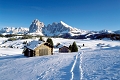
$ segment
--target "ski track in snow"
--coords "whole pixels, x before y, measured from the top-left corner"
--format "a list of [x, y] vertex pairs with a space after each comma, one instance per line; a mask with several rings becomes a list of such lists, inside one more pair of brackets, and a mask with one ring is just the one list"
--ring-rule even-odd
[[81, 75], [80, 80], [84, 79], [83, 78], [83, 74], [82, 63], [82, 56], [83, 52], [81, 52], [80, 57], [80, 67], [79, 65], [80, 71], [80, 77]]
[[78, 57], [79, 54], [76, 55], [76, 56], [73, 64], [70, 72], [71, 72], [71, 79], [69, 80], [73, 80], [74, 76], [74, 72], [73, 71], [75, 67]]
[[71, 79], [69, 80], [82, 80], [83, 79], [83, 75], [82, 64], [81, 66], [82, 62], [82, 55], [81, 57], [82, 53], [83, 52], [79, 52], [75, 57], [75, 58], [74, 62], [70, 71], [71, 73]]

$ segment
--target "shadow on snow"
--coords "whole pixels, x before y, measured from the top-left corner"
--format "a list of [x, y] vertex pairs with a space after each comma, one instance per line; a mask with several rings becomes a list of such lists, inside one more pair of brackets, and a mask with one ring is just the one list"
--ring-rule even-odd
[[12, 55], [2, 56], [1, 55], [0, 60], [9, 59], [13, 59], [22, 58], [26, 58], [24, 55], [20, 54], [18, 55]]

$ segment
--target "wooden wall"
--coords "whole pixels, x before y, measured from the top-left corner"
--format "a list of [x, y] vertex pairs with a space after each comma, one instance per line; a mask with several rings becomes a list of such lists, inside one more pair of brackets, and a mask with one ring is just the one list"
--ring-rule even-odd
[[35, 52], [35, 56], [50, 55], [52, 54], [51, 51], [53, 49], [43, 44], [41, 45], [34, 50]]

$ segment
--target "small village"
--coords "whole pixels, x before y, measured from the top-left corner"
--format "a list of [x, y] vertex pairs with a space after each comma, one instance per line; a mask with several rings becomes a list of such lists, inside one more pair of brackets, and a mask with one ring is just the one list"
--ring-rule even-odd
[[[47, 37], [41, 37], [43, 36], [37, 37], [30, 37], [26, 38], [26, 37], [22, 39], [22, 38], [18, 36], [19, 37], [15, 36], [11, 36], [13, 37], [9, 36], [11, 37], [5, 38], [8, 40], [4, 40], [0, 46], [2, 48], [11, 48], [15, 49], [13, 48], [18, 49], [16, 48], [21, 49], [23, 49], [22, 54], [24, 54], [24, 56], [30, 57], [39, 56], [50, 55], [54, 55], [54, 51], [53, 50], [57, 49], [57, 52], [60, 53], [67, 53], [78, 52], [79, 49], [83, 46], [84, 46], [84, 44], [80, 46], [79, 44], [78, 46], [74, 40], [73, 42], [68, 44], [65, 44], [61, 43], [63, 44], [56, 42], [58, 43], [53, 43], [55, 42], [51, 39], [53, 38]], [[11, 45], [6, 45], [9, 43], [11, 43]], [[18, 43], [17, 41], [22, 41]]]
[[48, 38], [46, 42], [42, 39], [42, 37], [40, 37], [40, 39], [38, 41], [34, 41], [36, 40], [30, 42], [25, 46], [24, 47], [23, 53], [25, 57], [26, 56], [30, 57], [37, 56], [51, 55], [55, 54], [53, 52], [53, 48], [59, 48], [59, 53], [67, 53], [74, 52], [78, 52], [78, 48], [75, 42], [73, 42], [72, 46], [71, 44], [69, 45], [63, 45], [59, 43], [58, 42], [55, 46], [53, 45], [54, 43], [51, 38]]

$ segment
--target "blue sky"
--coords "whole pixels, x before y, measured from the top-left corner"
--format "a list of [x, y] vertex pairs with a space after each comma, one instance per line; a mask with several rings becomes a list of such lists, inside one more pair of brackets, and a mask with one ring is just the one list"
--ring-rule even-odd
[[29, 27], [32, 21], [37, 18], [38, 19], [46, 25], [48, 24], [52, 24], [54, 22], [58, 22], [62, 21], [70, 25], [70, 26], [85, 30], [100, 30], [104, 29], [111, 30], [120, 30], [120, 0], [0, 0], [0, 28], [5, 27]]

